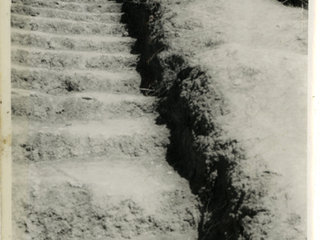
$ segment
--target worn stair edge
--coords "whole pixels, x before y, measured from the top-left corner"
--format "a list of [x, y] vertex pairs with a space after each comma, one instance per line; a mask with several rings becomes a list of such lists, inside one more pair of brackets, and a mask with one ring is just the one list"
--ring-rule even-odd
[[96, 14], [98, 13], [91, 13], [75, 12], [67, 10], [63, 10], [48, 8], [35, 7], [23, 5], [18, 5], [16, 4], [11, 7], [11, 14], [17, 14], [35, 17], [50, 18], [56, 18], [66, 20], [80, 21], [87, 22], [113, 23], [119, 23], [123, 17], [123, 13], [117, 13], [112, 12], [102, 13]]
[[[138, 88], [141, 79], [136, 71], [120, 72], [118, 73], [92, 69], [94, 70], [62, 70], [58, 71], [54, 70], [38, 68], [25, 67], [13, 64], [11, 69], [12, 81], [12, 87], [17, 88], [21, 88], [33, 90], [38, 90], [47, 93], [59, 95], [71, 92], [96, 91], [99, 92], [119, 92], [138, 93], [139, 89]], [[54, 81], [50, 80], [52, 79], [57, 79]]]
[[89, 37], [85, 38], [78, 38], [67, 36], [59, 36], [52, 34], [51, 35], [42, 33], [18, 30], [14, 29], [11, 33], [12, 39], [10, 44], [17, 46], [30, 47], [34, 47], [42, 49], [53, 50], [60, 50], [87, 51], [105, 53], [111, 53], [130, 52], [134, 44], [134, 41], [128, 41], [128, 40], [115, 37], [107, 38], [95, 38], [91, 36], [91, 40]]
[[82, 121], [66, 121], [62, 124], [52, 124], [49, 126], [44, 125], [40, 122], [30, 121], [29, 123], [25, 118], [19, 119], [16, 117], [13, 121], [13, 147], [15, 148], [14, 157], [18, 162], [25, 161], [26, 158], [31, 161], [43, 161], [50, 160], [54, 161], [59, 159], [83, 156], [89, 157], [100, 156], [116, 156], [124, 155], [134, 157], [152, 154], [159, 156], [164, 156], [166, 152], [166, 146], [168, 143], [168, 131], [165, 127], [155, 125], [154, 121], [148, 117], [144, 117], [132, 119], [112, 119], [101, 121], [92, 121], [88, 122]]
[[[61, 2], [72, 3], [79, 3], [94, 4], [106, 4], [104, 3], [109, 2], [113, 3], [117, 1], [114, 0], [60, 0]], [[119, 0], [116, 2], [122, 2], [124, 1], [119, 1]]]
[[69, 20], [65, 20], [36, 17], [38, 18], [31, 18], [26, 16], [13, 14], [11, 16], [11, 27], [17, 29], [21, 29], [33, 31], [62, 34], [72, 35], [79, 35], [81, 34], [102, 36], [106, 35], [121, 36], [126, 36], [128, 35], [125, 24], [115, 23], [102, 23], [84, 22]]
[[12, 89], [12, 116], [28, 116], [29, 120], [42, 121], [48, 123], [52, 121], [59, 122], [74, 120], [101, 120], [115, 118], [122, 116], [126, 118], [134, 118], [143, 116], [152, 113], [154, 100], [152, 97], [148, 98], [141, 95], [102, 93], [92, 92], [70, 93], [64, 96], [56, 96], [35, 91], [31, 91], [19, 89]]
[[76, 51], [63, 51], [53, 50], [49, 51], [41, 49], [29, 48], [24, 47], [12, 46], [12, 50], [11, 59], [12, 63], [24, 66], [35, 67], [49, 69], [59, 69], [59, 70], [67, 68], [70, 69], [95, 69], [104, 70], [115, 69], [118, 71], [132, 71], [137, 65], [138, 55], [127, 54], [113, 53], [114, 54], [106, 53], [92, 53]]
[[[76, 233], [78, 229], [84, 229], [90, 226], [90, 231], [98, 228], [97, 235], [101, 237], [93, 239], [104, 239], [110, 237], [117, 239], [123, 239], [127, 238], [134, 239], [154, 237], [158, 239], [175, 239], [184, 235], [184, 240], [191, 236], [195, 239], [196, 227], [200, 218], [196, 203], [197, 199], [191, 192], [187, 181], [179, 177], [169, 165], [160, 163], [160, 159], [148, 158], [123, 159], [118, 157], [110, 158], [103, 157], [70, 162], [61, 162], [30, 163], [28, 170], [30, 196], [19, 193], [19, 199], [24, 205], [33, 208], [28, 208], [28, 217], [36, 221], [27, 221], [27, 225], [21, 225], [28, 228], [34, 224], [39, 224], [46, 227], [39, 229], [45, 229], [50, 226], [50, 222], [56, 223], [67, 217], [72, 225], [73, 233]], [[61, 207], [53, 210], [48, 203], [53, 200]], [[87, 218], [93, 219], [83, 226], [82, 220]], [[50, 215], [56, 216], [49, 221], [43, 221]], [[73, 214], [73, 209], [81, 208], [77, 215]], [[17, 176], [25, 176], [26, 172], [17, 172]], [[22, 185], [16, 182], [13, 187], [17, 188]], [[37, 235], [42, 234], [46, 235], [45, 231], [40, 230]], [[108, 230], [103, 229], [104, 224], [108, 226]], [[68, 230], [63, 233], [68, 238]], [[172, 211], [176, 212], [175, 216], [171, 216]], [[127, 231], [123, 229], [130, 229], [130, 235]], [[128, 160], [131, 164], [128, 167]], [[82, 201], [85, 199], [90, 201]]]
[[75, 12], [79, 12], [100, 13], [110, 12], [113, 13], [120, 13], [122, 8], [122, 3], [117, 3], [111, 2], [113, 3], [95, 4], [78, 3], [72, 2], [72, 3], [56, 1], [36, 0], [12, 0], [12, 5], [19, 4], [19, 5], [23, 5], [35, 7], [47, 8], [63, 10], [67, 10]]

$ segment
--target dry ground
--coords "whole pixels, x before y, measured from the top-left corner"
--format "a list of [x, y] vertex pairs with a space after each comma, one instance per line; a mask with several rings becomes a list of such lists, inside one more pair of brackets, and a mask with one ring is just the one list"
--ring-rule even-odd
[[[200, 220], [197, 199], [191, 192], [187, 181], [179, 176], [167, 162], [165, 156], [169, 133], [166, 127], [154, 124], [157, 114], [152, 110], [155, 98], [143, 98], [138, 91], [139, 77], [134, 69], [138, 57], [129, 53], [132, 42], [120, 21], [120, 6], [109, 1], [69, 0], [50, 2], [43, 0], [14, 0], [12, 20], [12, 62], [14, 145], [15, 234], [21, 238], [24, 234], [30, 239], [150, 239], [197, 239], [197, 226]], [[287, 219], [285, 209], [293, 210], [301, 217], [298, 240], [304, 235], [306, 215], [306, 160], [307, 10], [286, 7], [274, 0], [194, 0], [166, 2], [175, 15], [171, 20], [164, 24], [164, 29], [172, 34], [172, 46], [191, 61], [204, 67], [218, 84], [228, 106], [228, 113], [219, 118], [227, 136], [243, 143], [249, 155], [258, 162], [261, 157], [267, 162], [269, 170], [276, 175], [282, 175], [281, 181], [274, 183], [274, 190], [286, 189], [288, 201], [275, 206], [284, 214], [279, 218]], [[254, 173], [255, 165], [246, 166]]]
[[12, 87], [13, 139], [13, 161], [14, 239], [144, 239], [196, 239], [199, 219], [198, 202], [196, 198], [191, 192], [187, 181], [179, 176], [166, 161], [165, 155], [168, 142], [168, 131], [165, 126], [155, 125], [156, 114], [152, 106], [156, 103], [156, 98], [145, 98], [139, 91], [140, 76], [135, 70], [138, 55], [131, 54], [131, 48], [135, 40], [129, 37], [124, 24], [120, 23], [122, 5], [113, 1], [67, 0], [58, 1], [36, 0], [14, 0], [12, 6]]
[[[284, 6], [275, 0], [244, 0], [240, 1], [228, 0], [221, 1], [201, 0], [203, 1], [177, 1], [170, 5], [174, 17], [165, 26], [166, 31], [172, 32], [173, 47], [189, 58], [193, 64], [203, 66], [215, 80], [213, 84], [218, 84], [228, 106], [228, 113], [218, 118], [230, 139], [236, 139], [244, 144], [249, 157], [256, 158], [258, 163], [260, 158], [265, 160], [270, 171], [282, 176], [280, 181], [275, 184], [274, 189], [286, 189], [288, 201], [276, 207], [285, 214], [285, 208], [291, 209], [301, 217], [301, 232], [306, 230], [306, 212], [307, 136], [307, 27], [308, 13], [306, 9]], [[255, 172], [255, 166], [251, 164], [248, 168]]]

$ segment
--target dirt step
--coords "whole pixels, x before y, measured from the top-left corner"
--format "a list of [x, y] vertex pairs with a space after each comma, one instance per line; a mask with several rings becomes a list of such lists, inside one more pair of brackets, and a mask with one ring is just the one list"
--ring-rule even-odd
[[134, 40], [130, 38], [110, 37], [86, 37], [69, 35], [63, 36], [38, 32], [33, 32], [22, 30], [13, 29], [11, 32], [11, 41], [12, 45], [27, 46], [31, 46], [44, 49], [53, 50], [67, 50], [84, 51], [88, 51], [104, 53], [112, 53], [125, 52], [129, 53], [134, 45]]
[[60, 0], [61, 2], [76, 3], [81, 3], [96, 4], [105, 4], [107, 2], [111, 3], [118, 2], [123, 2], [123, 0]]
[[125, 71], [129, 71], [133, 70], [137, 63], [138, 55], [126, 54], [108, 54], [92, 53], [76, 51], [64, 51], [50, 50], [52, 51], [45, 50], [12, 46], [11, 59], [13, 64], [16, 64], [24, 66], [35, 67], [50, 69], [55, 69], [59, 70], [64, 69], [93, 69], [104, 70]]
[[[35, 235], [40, 239], [44, 239], [49, 232], [52, 239], [139, 239], [178, 239], [174, 237], [184, 235], [184, 240], [190, 239], [194, 240], [197, 236], [197, 227], [200, 217], [197, 200], [192, 194], [187, 181], [183, 179], [162, 159], [151, 157], [130, 159], [102, 157], [104, 158], [90, 158], [74, 159], [69, 162], [40, 163], [30, 164], [28, 168], [29, 197], [15, 196], [15, 206], [24, 207], [30, 220], [25, 224], [20, 224], [22, 233], [27, 226], [30, 235]], [[23, 170], [15, 173], [23, 182]], [[13, 188], [20, 185], [17, 181]], [[23, 222], [22, 218], [17, 220]]]
[[11, 71], [12, 87], [15, 88], [21, 88], [33, 90], [38, 90], [44, 93], [59, 95], [74, 92], [92, 91], [107, 92], [138, 93], [138, 89], [141, 79], [136, 71], [129, 72], [115, 73], [106, 71], [90, 70], [68, 70], [60, 71], [37, 68], [35, 68], [12, 65]]
[[112, 23], [108, 24], [104, 23], [92, 23], [76, 21], [68, 20], [64, 20], [49, 18], [40, 18], [42, 17], [31, 18], [27, 16], [12, 14], [11, 17], [11, 26], [12, 28], [43, 32], [52, 33], [63, 34], [72, 35], [70, 34], [77, 35], [81, 34], [84, 35], [93, 35], [102, 36], [106, 35], [121, 36], [126, 36], [128, 35], [124, 24], [117, 23], [117, 24]]
[[108, 2], [108, 1], [103, 4], [94, 4], [78, 3], [72, 2], [68, 3], [68, 2], [55, 1], [39, 0], [12, 0], [12, 5], [18, 4], [19, 5], [23, 4], [23, 5], [35, 7], [48, 8], [54, 9], [65, 10], [76, 12], [100, 13], [104, 13], [108, 12], [115, 13], [119, 13], [121, 12], [122, 4], [112, 2]]
[[109, 23], [119, 23], [124, 13], [98, 13], [100, 14], [92, 13], [82, 13], [65, 10], [52, 9], [35, 7], [28, 6], [22, 5], [13, 5], [11, 8], [11, 13], [29, 16], [47, 18], [56, 18], [62, 20], [68, 20], [88, 22]]
[[63, 96], [53, 96], [53, 95], [19, 89], [12, 89], [12, 116], [27, 116], [31, 120], [40, 120], [48, 122], [61, 122], [73, 120], [100, 120], [121, 117], [140, 117], [153, 112], [153, 104], [155, 99], [151, 97], [145, 97], [142, 95], [118, 94], [103, 93], [91, 92], [73, 93]]
[[15, 161], [20, 161], [26, 158], [32, 161], [61, 160], [67, 158], [83, 156], [83, 157], [106, 156], [127, 156], [136, 157], [151, 154], [164, 157], [166, 152], [165, 147], [168, 143], [168, 130], [163, 126], [156, 126], [154, 120], [148, 116], [130, 119], [112, 119], [100, 121], [65, 121], [64, 124], [43, 124], [39, 122], [30, 121], [29, 128], [23, 127], [28, 123], [25, 123], [26, 119], [20, 119], [16, 117], [13, 122], [14, 154]]

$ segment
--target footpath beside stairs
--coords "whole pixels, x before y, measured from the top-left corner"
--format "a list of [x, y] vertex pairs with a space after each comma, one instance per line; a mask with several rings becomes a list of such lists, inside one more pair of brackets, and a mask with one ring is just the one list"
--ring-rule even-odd
[[141, 240], [156, 239], [197, 239], [197, 227], [200, 219], [196, 197], [190, 191], [188, 182], [179, 176], [166, 161], [166, 147], [168, 143], [169, 131], [165, 126], [155, 124], [156, 115], [153, 108], [156, 98], [142, 96], [139, 91], [140, 77], [135, 69], [139, 57], [130, 53], [135, 40], [128, 37], [125, 24], [120, 23], [122, 4], [113, 1], [93, 0], [68, 0], [58, 1], [36, 0], [12, 0], [12, 99], [13, 143], [14, 239], [137, 239]]

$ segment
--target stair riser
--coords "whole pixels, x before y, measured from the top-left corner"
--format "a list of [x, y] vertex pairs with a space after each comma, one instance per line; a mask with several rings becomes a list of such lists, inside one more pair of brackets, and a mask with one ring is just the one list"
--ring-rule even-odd
[[35, 7], [48, 8], [62, 10], [66, 10], [76, 12], [98, 13], [120, 13], [121, 11], [122, 5], [120, 4], [108, 3], [107, 5], [106, 3], [102, 4], [88, 4], [76, 3], [60, 2], [56, 1], [36, 0], [13, 0], [12, 3], [14, 4], [23, 5]]
[[33, 120], [49, 122], [63, 122], [73, 120], [104, 120], [109, 118], [122, 117], [141, 117], [146, 113], [151, 111], [152, 107], [152, 103], [145, 102], [123, 101], [115, 103], [106, 102], [102, 102], [89, 96], [90, 97], [73, 97], [62, 99], [57, 98], [59, 97], [52, 97], [35, 95], [31, 94], [30, 97], [25, 95], [20, 95], [14, 92], [12, 94], [12, 116], [28, 116], [29, 120]]
[[138, 91], [138, 87], [140, 83], [140, 77], [135, 75], [132, 76], [132, 77], [117, 81], [113, 81], [110, 77], [105, 77], [97, 75], [91, 74], [82, 74], [80, 73], [76, 74], [62, 73], [57, 71], [35, 70], [20, 70], [13, 67], [11, 73], [12, 87], [16, 88], [20, 88], [34, 90], [38, 90], [44, 93], [54, 94], [56, 95], [65, 94], [69, 92], [82, 92], [87, 91], [110, 92], [122, 92], [135, 93]]
[[167, 144], [167, 138], [157, 135], [152, 136], [146, 132], [144, 135], [126, 136], [121, 136], [110, 138], [105, 138], [102, 136], [85, 137], [72, 135], [68, 133], [44, 133], [39, 132], [31, 134], [27, 138], [28, 140], [22, 141], [23, 137], [18, 135], [13, 135], [15, 153], [21, 155], [13, 158], [20, 161], [26, 158], [31, 161], [63, 160], [64, 158], [85, 157], [93, 157], [104, 156], [102, 157], [121, 156], [140, 157], [151, 153], [153, 156], [160, 156], [165, 154], [165, 146]]
[[31, 34], [25, 34], [13, 32], [11, 40], [12, 45], [31, 46], [44, 49], [53, 50], [66, 50], [87, 51], [105, 53], [116, 53], [125, 52], [129, 53], [134, 43], [132, 42], [107, 42], [109, 41], [101, 42], [95, 42], [88, 40], [74, 39], [63, 37], [55, 37], [43, 35], [38, 35], [30, 33]]
[[61, 52], [57, 53], [53, 51], [48, 52], [36, 51], [28, 51], [20, 49], [13, 49], [11, 59], [13, 64], [18, 64], [23, 66], [43, 68], [52, 69], [62, 70], [67, 68], [70, 69], [86, 69], [111, 70], [125, 71], [135, 67], [137, 63], [137, 57], [132, 55], [124, 56], [101, 55], [95, 56], [86, 56], [82, 54], [77, 54], [65, 53]]
[[34, 16], [46, 18], [55, 18], [59, 19], [68, 20], [88, 22], [111, 23], [119, 23], [121, 20], [122, 14], [114, 14], [116, 13], [110, 14], [106, 13], [96, 14], [80, 13], [68, 11], [53, 9], [49, 9], [32, 7], [23, 5], [13, 5], [11, 8], [11, 13], [15, 14], [19, 14], [29, 16]]
[[95, 23], [73, 22], [68, 22], [61, 20], [42, 19], [37, 21], [33, 19], [27, 17], [23, 17], [15, 15], [12, 15], [11, 20], [11, 27], [18, 29], [22, 29], [27, 30], [44, 32], [57, 34], [78, 35], [82, 34], [83, 35], [94, 35], [99, 36], [108, 35], [121, 36], [126, 34], [126, 30], [124, 25], [120, 24], [99, 24]]

